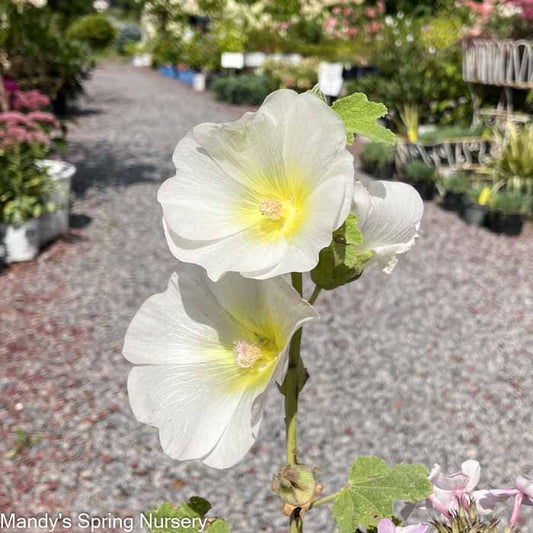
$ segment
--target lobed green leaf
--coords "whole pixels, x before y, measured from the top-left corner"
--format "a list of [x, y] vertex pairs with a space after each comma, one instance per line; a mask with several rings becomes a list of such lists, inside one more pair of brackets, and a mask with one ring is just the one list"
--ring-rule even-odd
[[393, 132], [382, 126], [377, 122], [379, 118], [384, 117], [387, 113], [387, 109], [384, 104], [373, 102], [368, 100], [365, 94], [361, 93], [353, 93], [353, 94], [335, 101], [331, 108], [341, 117], [344, 122], [346, 130], [348, 144], [353, 144], [355, 134], [359, 134], [371, 140], [390, 144], [394, 144], [397, 140], [396, 136]]
[[414, 464], [401, 464], [390, 467], [381, 458], [364, 456], [356, 459], [353, 464], [346, 487], [340, 491], [334, 503], [332, 512], [338, 528], [341, 533], [353, 533], [360, 527], [368, 527], [375, 526], [383, 518], [393, 518], [394, 500], [413, 502], [421, 501], [430, 495], [432, 488], [431, 484], [427, 477], [429, 472], [424, 465]]

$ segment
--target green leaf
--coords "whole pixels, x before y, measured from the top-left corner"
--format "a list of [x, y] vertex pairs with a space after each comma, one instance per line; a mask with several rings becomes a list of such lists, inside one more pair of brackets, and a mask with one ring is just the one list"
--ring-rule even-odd
[[209, 533], [230, 533], [229, 525], [223, 520], [218, 518], [207, 519], [205, 516], [211, 508], [211, 504], [205, 499], [198, 497], [191, 497], [187, 503], [182, 503], [178, 508], [174, 508], [172, 504], [168, 502], [162, 504], [157, 508], [145, 514], [145, 525], [149, 528], [152, 533], [188, 533], [204, 531], [209, 531]]
[[399, 500], [411, 502], [421, 501], [430, 495], [432, 488], [431, 483], [427, 478], [429, 473], [425, 465], [413, 464], [400, 464], [390, 468], [383, 460], [377, 457], [362, 456], [356, 459], [352, 466], [347, 486], [340, 491], [334, 503], [332, 512], [338, 528], [341, 533], [353, 533], [360, 527], [368, 527], [375, 526], [383, 518], [392, 518], [394, 510], [394, 501]]
[[316, 285], [323, 289], [330, 290], [355, 280], [360, 277], [367, 263], [374, 255], [374, 251], [360, 251], [353, 245], [361, 245], [363, 241], [363, 236], [358, 227], [356, 214], [350, 213], [343, 225], [334, 232], [331, 244], [320, 252], [318, 264], [311, 273], [312, 279]]
[[387, 109], [385, 105], [367, 100], [366, 94], [360, 93], [353, 93], [353, 94], [335, 101], [331, 107], [342, 119], [345, 125], [347, 136], [347, 143], [352, 144], [354, 140], [354, 134], [359, 134], [373, 141], [393, 144], [397, 141], [396, 136], [393, 132], [378, 124], [377, 120], [387, 114]]

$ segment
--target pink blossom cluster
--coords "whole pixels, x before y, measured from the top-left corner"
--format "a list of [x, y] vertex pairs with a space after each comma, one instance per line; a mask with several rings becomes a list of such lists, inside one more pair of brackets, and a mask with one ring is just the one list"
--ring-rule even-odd
[[27, 114], [21, 113], [17, 111], [0, 113], [0, 149], [24, 143], [31, 144], [38, 143], [50, 146], [50, 135], [42, 128], [46, 126], [56, 128], [59, 124], [53, 115], [41, 111], [37, 111]]
[[354, 37], [362, 32], [370, 35], [378, 33], [383, 27], [382, 23], [379, 19], [385, 13], [385, 4], [383, 0], [378, 0], [375, 5], [365, 6], [358, 3], [350, 4], [343, 1], [338, 5], [331, 9], [331, 15], [324, 20], [324, 28], [325, 32], [336, 37]]
[[[432, 493], [426, 501], [418, 504], [406, 504], [401, 513], [403, 520], [407, 519], [416, 508], [437, 511], [445, 517], [450, 518], [453, 512], [457, 510], [463, 500], [468, 499], [476, 503], [480, 515], [492, 514], [499, 504], [511, 499], [513, 500], [513, 508], [505, 532], [514, 531], [522, 506], [533, 506], [533, 478], [522, 474], [517, 477], [514, 487], [501, 489], [475, 490], [480, 480], [481, 471], [479, 463], [474, 460], [467, 460], [461, 464], [461, 471], [451, 474], [444, 474], [438, 464], [434, 465], [429, 477], [433, 487]], [[384, 527], [377, 533], [387, 533], [401, 530], [388, 529]], [[413, 532], [419, 533], [414, 528]]]
[[15, 110], [34, 111], [39, 111], [50, 105], [50, 100], [47, 96], [36, 90], [25, 91], [15, 90], [13, 97], [13, 107]]

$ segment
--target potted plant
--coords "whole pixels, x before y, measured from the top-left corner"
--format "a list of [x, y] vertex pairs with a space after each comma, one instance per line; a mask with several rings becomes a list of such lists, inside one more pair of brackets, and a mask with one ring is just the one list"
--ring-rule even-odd
[[531, 212], [532, 197], [521, 192], [509, 190], [501, 190], [491, 194], [489, 216], [489, 226], [494, 232], [514, 236], [519, 235], [522, 231], [525, 216]]
[[435, 186], [437, 178], [437, 172], [435, 168], [420, 160], [411, 160], [404, 165], [403, 169], [403, 173], [405, 181], [411, 184], [419, 193], [424, 200], [429, 200], [433, 199], [435, 192]]
[[76, 170], [72, 164], [62, 161], [45, 159], [37, 162], [38, 166], [46, 171], [52, 181], [53, 185], [51, 189], [45, 196], [45, 204], [49, 206], [54, 206], [54, 209], [45, 211], [41, 216], [39, 222], [39, 244], [42, 246], [49, 243], [68, 230], [69, 226], [69, 222], [71, 182]]
[[474, 224], [480, 226], [484, 225], [488, 211], [488, 207], [487, 203], [490, 195], [490, 189], [482, 184], [473, 184], [468, 190], [466, 195], [463, 199], [463, 203], [461, 213], [463, 220], [469, 224]]
[[54, 210], [54, 205], [47, 201], [47, 196], [52, 193], [53, 183], [46, 169], [38, 164], [36, 154], [40, 149], [33, 143], [23, 143], [7, 145], [4, 137], [0, 150], [0, 217], [0, 237], [3, 244], [5, 259], [7, 263], [30, 260], [37, 255], [39, 247], [39, 230], [38, 219], [45, 210]]
[[377, 142], [366, 142], [363, 146], [359, 155], [363, 171], [379, 179], [391, 179], [394, 172], [394, 166], [395, 150], [394, 146], [389, 145]]
[[442, 185], [444, 189], [444, 196], [441, 206], [448, 210], [455, 211], [460, 211], [463, 204], [463, 196], [468, 193], [470, 181], [468, 174], [461, 172], [455, 172], [442, 180]]
[[[46, 242], [55, 236], [50, 233], [53, 228], [64, 231], [68, 218], [68, 211], [57, 214], [60, 220], [48, 219], [46, 215], [56, 210], [60, 200], [67, 209], [73, 167], [43, 159], [51, 152], [52, 136], [59, 131], [59, 124], [53, 115], [42, 110], [43, 106], [50, 103], [49, 99], [36, 91], [16, 91], [12, 98], [14, 110], [0, 113], [0, 222], [2, 226], [1, 234], [7, 262], [22, 261], [34, 258], [41, 243], [40, 238], [44, 235]], [[39, 222], [45, 223], [41, 229]]]

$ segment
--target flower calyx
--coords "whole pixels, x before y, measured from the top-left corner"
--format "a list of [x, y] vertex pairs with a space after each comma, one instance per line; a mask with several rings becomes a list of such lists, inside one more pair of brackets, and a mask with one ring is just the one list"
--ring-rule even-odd
[[288, 517], [295, 509], [300, 508], [299, 514], [302, 518], [305, 513], [317, 499], [322, 490], [322, 485], [316, 482], [316, 468], [310, 467], [306, 465], [296, 464], [288, 464], [283, 467], [281, 471], [273, 476], [272, 489], [285, 503], [283, 511]]

